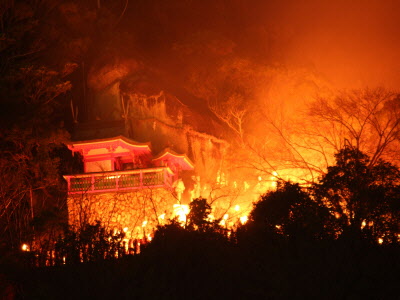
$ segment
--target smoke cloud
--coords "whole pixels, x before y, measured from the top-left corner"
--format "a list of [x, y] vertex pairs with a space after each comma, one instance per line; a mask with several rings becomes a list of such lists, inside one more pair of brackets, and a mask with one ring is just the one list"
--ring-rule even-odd
[[[268, 65], [279, 65], [289, 69], [296, 68], [306, 68], [324, 78], [336, 88], [346, 88], [384, 86], [396, 90], [400, 83], [400, 20], [397, 14], [400, 8], [399, 1], [243, 1], [239, 0], [227, 1], [212, 1], [145, 1], [131, 2], [120, 27], [131, 33], [132, 43], [153, 65], [160, 66], [170, 71], [178, 77], [184, 77], [191, 65], [213, 66], [214, 62], [224, 56], [234, 55]], [[184, 44], [186, 48], [186, 59], [182, 60], [182, 53], [175, 49], [182, 49]]]

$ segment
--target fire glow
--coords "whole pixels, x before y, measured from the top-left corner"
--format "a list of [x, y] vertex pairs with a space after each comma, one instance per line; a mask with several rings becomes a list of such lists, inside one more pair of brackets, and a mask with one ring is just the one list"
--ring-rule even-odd
[[179, 222], [184, 223], [186, 222], [186, 218], [190, 211], [188, 205], [178, 204], [174, 204], [173, 207], [174, 214], [178, 219]]

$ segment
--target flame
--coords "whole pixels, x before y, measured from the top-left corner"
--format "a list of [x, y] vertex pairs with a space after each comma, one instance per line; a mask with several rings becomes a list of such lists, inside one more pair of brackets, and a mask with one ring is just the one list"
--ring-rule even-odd
[[209, 214], [207, 218], [207, 219], [209, 222], [213, 222], [215, 219], [214, 215], [213, 214]]
[[366, 225], [366, 221], [364, 220], [361, 225], [361, 229], [363, 229]]
[[22, 251], [29, 251], [29, 246], [28, 245], [24, 243], [24, 245], [23, 243], [21, 247]]
[[243, 226], [246, 222], [247, 224], [248, 218], [248, 217], [249, 216], [245, 215], [241, 217], [240, 216], [240, 221]]
[[180, 222], [186, 222], [186, 217], [190, 210], [188, 205], [178, 204], [174, 204], [173, 207], [174, 211], [174, 215], [177, 217]]

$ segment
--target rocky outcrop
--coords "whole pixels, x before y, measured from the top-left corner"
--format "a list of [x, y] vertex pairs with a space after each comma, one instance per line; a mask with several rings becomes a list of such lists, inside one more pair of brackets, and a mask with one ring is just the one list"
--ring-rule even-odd
[[[172, 86], [157, 76], [156, 72], [144, 71], [140, 63], [127, 61], [125, 65], [121, 63], [109, 63], [102, 67], [93, 67], [89, 74], [89, 85], [92, 96], [91, 112], [92, 118], [90, 122], [78, 123], [73, 139], [78, 140], [85, 140], [103, 138], [119, 135], [123, 135], [138, 142], [151, 142], [154, 153], [159, 153], [168, 147], [178, 153], [186, 154], [195, 163], [195, 173], [208, 181], [215, 180], [216, 175], [220, 168], [229, 144], [223, 139], [224, 128], [208, 109], [204, 102], [195, 98], [180, 88]], [[191, 180], [186, 180], [185, 185], [190, 188]]]

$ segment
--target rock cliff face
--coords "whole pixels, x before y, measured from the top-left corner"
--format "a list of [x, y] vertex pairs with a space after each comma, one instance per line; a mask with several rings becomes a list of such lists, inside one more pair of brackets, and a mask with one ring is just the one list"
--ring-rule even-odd
[[185, 153], [195, 164], [195, 172], [208, 180], [215, 179], [222, 160], [223, 160], [228, 144], [225, 140], [216, 137], [218, 131], [221, 131], [221, 126], [214, 120], [210, 117], [200, 114], [181, 102], [178, 98], [161, 90], [158, 94], [149, 95], [143, 94], [135, 91], [123, 93], [122, 99], [125, 110], [125, 126], [129, 137], [142, 142], [150, 141], [155, 152], [159, 152], [168, 147], [179, 153]]
[[[179, 89], [169, 89], [164, 82], [156, 77], [138, 72], [136, 67], [140, 64], [129, 63], [127, 67], [123, 67], [119, 64], [115, 65], [115, 70], [110, 66], [89, 72], [90, 112], [88, 121], [78, 123], [73, 136], [73, 140], [88, 140], [122, 135], [139, 142], [150, 142], [154, 154], [158, 154], [167, 147], [178, 153], [186, 154], [195, 164], [195, 170], [182, 175], [185, 188], [182, 199], [189, 202], [192, 197], [207, 197], [206, 188], [214, 184], [223, 167], [225, 156], [229, 145], [227, 141], [223, 139], [223, 128], [213, 116], [205, 105]], [[182, 95], [179, 99], [170, 90]]]

